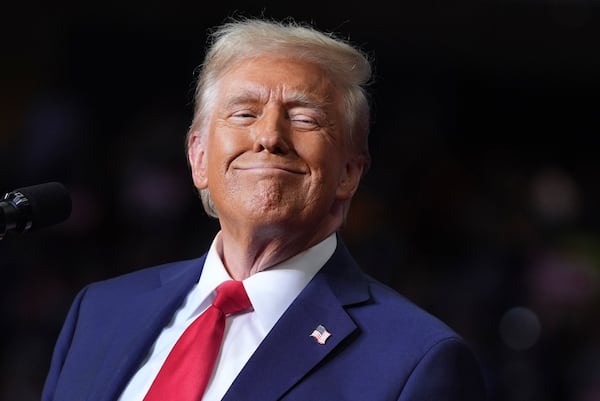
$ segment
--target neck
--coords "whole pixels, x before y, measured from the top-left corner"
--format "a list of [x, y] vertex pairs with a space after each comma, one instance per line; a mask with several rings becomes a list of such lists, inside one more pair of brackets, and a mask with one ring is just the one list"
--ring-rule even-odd
[[242, 280], [252, 275], [282, 262], [310, 248], [326, 238], [335, 231], [334, 227], [311, 235], [301, 234], [293, 234], [290, 229], [283, 232], [260, 233], [260, 232], [241, 233], [237, 230], [233, 232], [222, 225], [219, 240], [218, 252], [230, 276], [236, 280]]

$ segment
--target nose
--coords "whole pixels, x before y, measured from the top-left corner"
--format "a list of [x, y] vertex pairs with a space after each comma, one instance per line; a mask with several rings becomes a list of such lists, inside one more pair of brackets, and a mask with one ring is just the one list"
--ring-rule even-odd
[[254, 146], [254, 152], [260, 152], [265, 150], [271, 153], [278, 154], [285, 154], [289, 152], [291, 148], [289, 133], [289, 126], [283, 112], [279, 110], [269, 110], [265, 110], [261, 116], [258, 123], [253, 126]]

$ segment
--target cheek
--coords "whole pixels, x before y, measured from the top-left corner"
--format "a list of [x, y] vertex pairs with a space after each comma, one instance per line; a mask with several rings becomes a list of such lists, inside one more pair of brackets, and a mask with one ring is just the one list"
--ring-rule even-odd
[[324, 164], [329, 159], [336, 156], [338, 150], [336, 149], [334, 145], [327, 137], [325, 133], [301, 133], [298, 135], [294, 136], [293, 145], [294, 143], [294, 148], [300, 157], [314, 164]]
[[243, 133], [218, 130], [213, 133], [210, 138], [208, 144], [208, 149], [210, 149], [208, 156], [210, 167], [226, 166], [238, 155], [246, 149], [247, 145], [245, 140], [245, 136]]
[[216, 138], [219, 146], [224, 154], [233, 154], [247, 146], [246, 141], [247, 134], [238, 130], [234, 131], [230, 130], [225, 130], [216, 134], [217, 136]]
[[320, 142], [322, 143], [309, 143], [305, 146], [298, 148], [298, 153], [310, 167], [311, 171], [319, 176], [319, 179], [323, 181], [325, 185], [329, 185], [340, 175], [340, 168], [342, 161], [340, 154], [340, 150], [329, 144]]

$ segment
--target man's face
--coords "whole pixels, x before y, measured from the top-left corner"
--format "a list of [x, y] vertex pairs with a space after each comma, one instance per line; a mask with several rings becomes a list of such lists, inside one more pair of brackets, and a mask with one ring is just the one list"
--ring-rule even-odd
[[321, 224], [330, 224], [333, 213], [337, 216], [342, 202], [349, 199], [356, 189], [362, 172], [362, 161], [352, 155], [344, 138], [341, 100], [339, 92], [318, 66], [310, 63], [270, 57], [261, 57], [243, 62], [225, 74], [218, 86], [216, 101], [206, 132], [194, 133], [190, 147], [190, 160], [195, 183], [198, 188], [208, 187], [219, 214], [221, 225], [239, 226], [272, 227], [284, 225], [288, 229], [318, 229]]

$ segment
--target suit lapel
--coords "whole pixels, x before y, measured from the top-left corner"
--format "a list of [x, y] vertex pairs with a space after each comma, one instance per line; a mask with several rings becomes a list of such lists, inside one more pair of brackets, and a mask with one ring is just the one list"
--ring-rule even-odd
[[178, 269], [169, 269], [168, 273], [162, 272], [157, 286], [139, 295], [127, 305], [123, 305], [123, 309], [114, 313], [120, 314], [113, 329], [113, 336], [114, 340], [110, 347], [90, 393], [94, 395], [94, 400], [114, 401], [120, 394], [164, 327], [171, 319], [174, 313], [198, 279], [204, 263], [204, 257]]
[[[344, 306], [366, 301], [369, 296], [366, 281], [338, 238], [338, 248], [330, 260], [299, 295], [266, 337], [240, 373], [224, 397], [222, 401], [233, 401], [241, 399], [248, 401], [277, 400], [312, 370], [325, 361], [327, 356], [358, 328], [346, 311]], [[324, 344], [320, 344], [310, 335], [319, 324], [323, 326], [332, 334]]]

